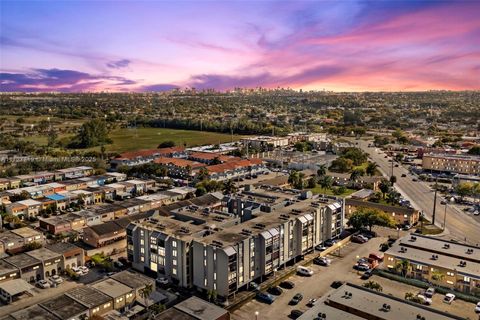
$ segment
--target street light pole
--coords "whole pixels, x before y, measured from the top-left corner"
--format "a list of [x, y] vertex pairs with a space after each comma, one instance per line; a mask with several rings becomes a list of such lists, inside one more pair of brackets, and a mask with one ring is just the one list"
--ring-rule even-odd
[[255, 311], [255, 320], [258, 320], [259, 312], [257, 311]]
[[438, 186], [437, 182], [438, 180], [438, 176], [436, 179], [435, 185], [434, 202], [433, 208], [432, 221], [432, 225], [435, 225], [436, 207], [437, 197], [437, 192]]
[[444, 216], [443, 231], [446, 229], [446, 221], [447, 209], [447, 205], [448, 205], [446, 202], [445, 207]]

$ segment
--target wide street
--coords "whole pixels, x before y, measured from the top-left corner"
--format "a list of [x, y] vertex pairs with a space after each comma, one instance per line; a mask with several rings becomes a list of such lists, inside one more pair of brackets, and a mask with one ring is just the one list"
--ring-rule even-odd
[[[433, 211], [434, 193], [428, 184], [420, 181], [415, 182], [412, 180], [413, 176], [409, 173], [407, 169], [400, 165], [399, 167], [393, 167], [393, 173], [397, 178], [397, 182], [395, 186], [412, 204], [418, 210], [423, 211], [427, 218], [431, 220]], [[443, 236], [447, 239], [455, 239], [473, 245], [480, 244], [480, 222], [470, 216], [451, 206], [447, 206], [446, 211], [446, 231]], [[356, 140], [353, 142], [358, 144], [357, 146], [367, 152], [372, 161], [376, 162], [381, 172], [388, 177], [390, 177], [392, 168], [392, 163], [388, 162], [389, 158], [385, 158], [385, 154], [380, 152], [377, 148], [367, 146], [372, 141]], [[435, 224], [442, 228], [445, 217], [445, 206], [440, 203], [440, 198], [437, 194], [436, 219]], [[406, 177], [401, 177], [402, 174], [406, 174]]]
[[[288, 290], [284, 290], [283, 294], [278, 297], [273, 304], [269, 305], [258, 301], [254, 299], [244, 305], [232, 313], [232, 319], [237, 320], [251, 320], [255, 319], [255, 312], [258, 312], [258, 320], [277, 319], [287, 319], [292, 309], [297, 309], [304, 311], [308, 309], [307, 303], [310, 298], [318, 298], [326, 294], [332, 289], [330, 286], [333, 281], [338, 280], [344, 281], [360, 285], [367, 281], [360, 279], [360, 274], [352, 268], [358, 257], [364, 257], [373, 252], [378, 252], [378, 248], [381, 243], [386, 241], [386, 233], [381, 237], [375, 238], [364, 244], [349, 243], [341, 249], [340, 256], [336, 256], [328, 255], [332, 260], [331, 266], [325, 267], [314, 265], [309, 266], [314, 272], [313, 277], [303, 277], [296, 274], [287, 279], [295, 283], [295, 288]], [[434, 297], [432, 307], [447, 312], [467, 318], [475, 319], [474, 304], [465, 302], [457, 299], [452, 305], [447, 305], [441, 301], [443, 299], [443, 295], [437, 293]], [[383, 288], [383, 292], [403, 299], [406, 292], [418, 293], [421, 289], [409, 285], [390, 280], [378, 276], [374, 276], [369, 279], [379, 283]], [[303, 294], [303, 299], [297, 306], [290, 306], [288, 303], [297, 292]], [[407, 233], [401, 231], [402, 235]]]

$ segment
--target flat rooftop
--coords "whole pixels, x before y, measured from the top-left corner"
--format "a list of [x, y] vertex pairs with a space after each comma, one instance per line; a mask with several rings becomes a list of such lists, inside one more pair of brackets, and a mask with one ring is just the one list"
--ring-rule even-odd
[[[443, 254], [440, 251], [435, 253], [425, 250], [421, 247], [407, 247], [401, 242], [395, 242], [392, 246], [386, 253], [401, 259], [407, 259], [416, 264], [426, 266], [426, 267], [431, 265], [451, 270], [455, 269], [457, 273], [480, 280], [480, 262], [469, 261], [464, 258], [456, 257], [448, 255], [451, 252], [445, 252], [448, 254]], [[460, 265], [460, 261], [466, 261], [466, 265], [462, 266]], [[463, 256], [470, 258], [464, 251]], [[438, 258], [433, 259], [432, 255], [438, 256]], [[406, 248], [407, 250], [401, 250], [402, 247]], [[480, 251], [478, 247], [476, 251]], [[450, 249], [445, 249], [443, 250], [447, 251]], [[475, 253], [475, 248], [474, 251], [472, 258]]]
[[10, 315], [11, 319], [20, 320], [61, 320], [61, 319], [40, 306], [39, 305], [36, 305], [23, 309], [13, 313]]
[[40, 249], [33, 250], [26, 253], [27, 254], [39, 260], [45, 261], [43, 260], [49, 260], [62, 257], [61, 256], [61, 254], [53, 251], [46, 248], [38, 248]]
[[196, 297], [192, 297], [177, 304], [172, 308], [174, 308], [194, 317], [195, 318], [201, 320], [205, 320], [218, 319], [229, 312], [220, 307]]
[[154, 284], [155, 280], [144, 275], [139, 273], [128, 270], [126, 270], [115, 274], [111, 276], [111, 278], [135, 290], [142, 288], [146, 285], [149, 284]]
[[4, 259], [6, 262], [18, 268], [23, 268], [39, 264], [41, 264], [41, 261], [25, 253], [21, 253]]
[[112, 298], [98, 290], [92, 287], [88, 286], [82, 286], [72, 289], [64, 294], [85, 306], [91, 309], [97, 306], [102, 305], [112, 300]]
[[78, 316], [78, 315], [83, 313], [89, 309], [73, 299], [69, 297], [64, 294], [55, 298], [49, 300], [38, 305], [62, 319], [67, 319]]
[[[348, 283], [343, 285], [326, 296], [312, 308], [312, 312], [317, 312], [328, 313], [323, 311], [325, 306], [342, 311], [342, 316], [338, 315], [331, 318], [327, 317], [327, 319], [344, 319], [344, 313], [353, 314], [361, 312], [373, 318], [391, 320], [396, 320], [417, 319], [417, 315], [420, 315], [426, 319], [444, 320], [451, 319], [462, 319], [462, 318], [427, 307], [377, 292], [355, 285]], [[311, 319], [307, 313], [298, 319], [302, 320]], [[388, 311], [383, 306], [389, 306]], [[359, 318], [350, 318], [354, 320]]]
[[42, 235], [42, 233], [38, 231], [28, 227], [24, 227], [20, 228], [11, 230], [11, 232], [16, 234], [24, 238], [28, 238], [33, 237], [40, 235]]
[[46, 248], [57, 253], [63, 254], [69, 251], [81, 249], [75, 245], [71, 243], [65, 242], [59, 242], [57, 243], [51, 244], [46, 246]]
[[103, 280], [91, 285], [92, 287], [113, 298], [115, 298], [126, 294], [133, 291], [131, 288], [113, 279], [110, 278], [108, 279]]
[[9, 273], [18, 271], [18, 269], [12, 265], [8, 263], [3, 260], [0, 260], [0, 275], [7, 274]]

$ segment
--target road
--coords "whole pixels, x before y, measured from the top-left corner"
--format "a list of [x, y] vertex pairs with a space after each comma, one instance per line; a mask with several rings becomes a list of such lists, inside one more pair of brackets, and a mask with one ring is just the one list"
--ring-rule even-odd
[[[397, 178], [397, 182], [395, 186], [412, 204], [418, 210], [423, 211], [426, 217], [431, 220], [433, 211], [434, 193], [426, 183], [420, 181], [414, 182], [407, 169], [402, 166], [393, 168], [393, 173]], [[480, 223], [470, 216], [462, 212], [451, 206], [447, 206], [446, 213], [446, 231], [443, 236], [448, 239], [455, 239], [473, 245], [480, 245]], [[376, 163], [383, 174], [390, 177], [392, 168], [388, 158], [385, 158], [385, 153], [379, 153], [377, 148], [367, 146], [372, 141], [355, 140], [359, 147], [369, 154], [370, 159]], [[435, 224], [442, 228], [445, 216], [445, 206], [440, 203], [440, 198], [437, 194], [436, 219]], [[406, 174], [406, 177], [401, 177], [402, 174]]]
[[[340, 256], [329, 256], [332, 260], [332, 265], [329, 267], [323, 267], [315, 265], [309, 266], [314, 272], [313, 277], [303, 277], [296, 275], [291, 276], [288, 280], [295, 282], [295, 288], [290, 290], [284, 290], [284, 293], [278, 297], [272, 305], [261, 303], [254, 299], [233, 312], [231, 316], [233, 320], [251, 320], [255, 319], [255, 312], [259, 312], [257, 319], [261, 320], [280, 319], [289, 319], [288, 316], [293, 309], [298, 309], [305, 312], [308, 308], [306, 305], [309, 299], [322, 297], [330, 291], [332, 281], [337, 280], [345, 281], [359, 285], [361, 285], [366, 281], [360, 279], [360, 276], [352, 267], [358, 258], [368, 256], [369, 253], [378, 251], [378, 248], [381, 243], [385, 242], [387, 238], [383, 236], [371, 240], [365, 244], [350, 243], [341, 249]], [[452, 305], [447, 305], [441, 302], [443, 295], [436, 294], [434, 298], [433, 308], [437, 309], [470, 319], [475, 319], [474, 305], [460, 300], [455, 301]], [[421, 289], [377, 276], [373, 276], [370, 280], [380, 283], [383, 288], [383, 292], [397, 297], [403, 299], [406, 292], [416, 293]], [[297, 306], [290, 306], [287, 302], [297, 293], [301, 293], [304, 298]]]

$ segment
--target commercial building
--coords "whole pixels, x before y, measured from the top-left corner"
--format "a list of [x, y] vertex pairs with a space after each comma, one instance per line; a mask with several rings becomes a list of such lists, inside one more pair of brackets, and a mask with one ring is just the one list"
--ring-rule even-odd
[[28, 282], [32, 283], [41, 279], [44, 279], [44, 277], [42, 265], [42, 261], [39, 260], [25, 253], [21, 253], [10, 257], [4, 258], [3, 261], [19, 270], [19, 277], [24, 280]]
[[266, 148], [270, 146], [275, 148], [278, 147], [284, 147], [289, 145], [289, 137], [264, 136], [259, 136], [255, 137], [250, 137], [241, 139], [241, 141], [245, 146], [254, 147], [252, 148], [262, 149]]
[[88, 318], [88, 308], [71, 298], [64, 294], [55, 298], [43, 302], [38, 305], [52, 314], [63, 320], [79, 320], [83, 318]]
[[155, 292], [155, 280], [140, 273], [128, 270], [124, 270], [126, 271], [119, 272], [112, 275], [111, 278], [129, 287], [134, 290], [134, 293], [137, 298], [141, 296], [140, 291], [150, 284]]
[[328, 239], [339, 236], [344, 226], [343, 200], [332, 197], [312, 196], [311, 192], [301, 192], [289, 189], [264, 187], [256, 189], [249, 189], [230, 196], [212, 194], [160, 208], [151, 218], [141, 223], [134, 223], [127, 228], [128, 256], [136, 269], [168, 277], [174, 283], [184, 287], [194, 287], [201, 291], [215, 290], [219, 296], [225, 297], [231, 295], [250, 282], [272, 273], [277, 268], [287, 263], [292, 263], [307, 253], [313, 250], [314, 246]]
[[12, 254], [18, 253], [24, 251], [26, 245], [33, 243], [37, 243], [42, 245], [45, 243], [45, 239], [44, 235], [40, 232], [36, 230], [29, 227], [24, 227], [20, 228], [7, 231], [0, 233], [0, 253], [4, 253], [6, 252]]
[[73, 244], [65, 242], [58, 242], [58, 243], [47, 245], [46, 248], [52, 251], [61, 255], [62, 257], [62, 263], [63, 263], [62, 267], [64, 270], [66, 269], [85, 265], [85, 255], [83, 249]]
[[[480, 296], [480, 248], [426, 236], [413, 234], [399, 239], [384, 255], [384, 267], [393, 272], [397, 272], [409, 277], [424, 281], [431, 282], [441, 286], [451, 288], [458, 291], [474, 295]], [[409, 262], [407, 269], [400, 263], [405, 260]]]
[[463, 318], [416, 303], [411, 302], [349, 283], [347, 283], [332, 292], [318, 300], [314, 306], [306, 311], [298, 320], [302, 320], [323, 319], [327, 320], [332, 319], [359, 320], [363, 319], [374, 320], [399, 320], [416, 319], [420, 320], [424, 319], [429, 320], [459, 320]]
[[38, 305], [35, 305], [15, 312], [11, 314], [7, 317], [1, 320], [63, 320]]
[[457, 173], [469, 175], [480, 175], [480, 157], [478, 156], [455, 155], [439, 154], [424, 154], [422, 160], [422, 166], [423, 170], [430, 171], [438, 172]]
[[92, 283], [91, 287], [101, 292], [110, 297], [113, 301], [113, 308], [116, 310], [123, 310], [135, 301], [136, 297], [133, 289], [113, 279], [109, 278], [93, 284]]
[[88, 308], [88, 316], [101, 315], [106, 313], [113, 309], [113, 298], [109, 296], [90, 286], [79, 286], [65, 293], [65, 295], [77, 302]]

